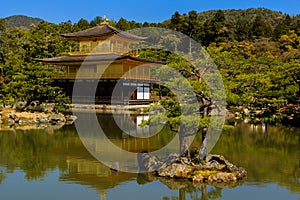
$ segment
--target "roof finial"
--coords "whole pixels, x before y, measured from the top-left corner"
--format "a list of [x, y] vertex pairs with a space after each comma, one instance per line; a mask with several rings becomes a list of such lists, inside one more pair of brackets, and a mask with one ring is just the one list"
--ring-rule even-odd
[[104, 21], [100, 23], [103, 24], [109, 24], [108, 20], [109, 21], [110, 20], [106, 17], [108, 16], [104, 16]]

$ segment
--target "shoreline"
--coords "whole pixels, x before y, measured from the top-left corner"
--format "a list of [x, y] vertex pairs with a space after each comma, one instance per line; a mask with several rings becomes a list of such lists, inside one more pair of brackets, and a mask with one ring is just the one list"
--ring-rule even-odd
[[148, 114], [144, 110], [150, 105], [101, 105], [79, 104], [70, 104], [71, 109], [63, 110], [58, 113], [48, 111], [44, 112], [40, 111], [26, 111], [20, 112], [15, 109], [9, 108], [2, 108], [0, 111], [0, 130], [23, 129], [21, 130], [38, 129], [44, 129], [50, 127], [54, 129], [58, 129], [65, 125], [71, 124], [78, 118], [74, 115], [81, 113], [109, 114]]
[[62, 112], [65, 113], [73, 113], [94, 112], [97, 114], [114, 114], [112, 113], [121, 114], [148, 114], [144, 112], [145, 108], [149, 107], [149, 105], [109, 105], [101, 104], [97, 105], [87, 104], [71, 104], [70, 106], [71, 108], [65, 111]]
[[[105, 114], [109, 115], [114, 114], [144, 115], [146, 115], [150, 113], [144, 110], [150, 105], [112, 105], [100, 104], [96, 105], [90, 104], [69, 104], [70, 109], [65, 110], [61, 110], [58, 114], [52, 111], [46, 110], [45, 112], [41, 111], [30, 111], [20, 112], [15, 109], [9, 108], [4, 108], [0, 109], [0, 130], [9, 129], [9, 127], [16, 124], [18, 129], [39, 129], [47, 127], [48, 123], [50, 125], [64, 124], [68, 123], [69, 124], [76, 120], [74, 115], [82, 113], [86, 113]], [[261, 115], [261, 110], [250, 111], [250, 110], [245, 113], [245, 110], [240, 109], [239, 112], [231, 112], [235, 110], [227, 110], [226, 119], [244, 120], [249, 121], [248, 123], [258, 124], [261, 123], [268, 123], [267, 119], [257, 115]], [[17, 122], [13, 120], [10, 116], [10, 114], [14, 114], [18, 118]], [[285, 123], [288, 124], [292, 125], [292, 120]], [[52, 116], [57, 119], [48, 119]], [[270, 123], [270, 125], [275, 125], [278, 123]], [[251, 116], [250, 113], [255, 113]], [[67, 116], [68, 119], [64, 118]]]

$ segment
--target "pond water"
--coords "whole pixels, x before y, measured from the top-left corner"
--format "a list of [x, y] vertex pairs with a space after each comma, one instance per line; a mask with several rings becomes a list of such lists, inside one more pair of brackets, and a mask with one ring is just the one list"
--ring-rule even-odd
[[[260, 199], [279, 199], [300, 200], [300, 130], [295, 128], [277, 127], [257, 127], [242, 123], [238, 123], [232, 131], [223, 133], [212, 152], [223, 155], [234, 164], [246, 168], [248, 176], [245, 181], [229, 185], [204, 185], [194, 186], [189, 183], [163, 179], [159, 181], [152, 177], [147, 177], [140, 174], [119, 172], [113, 171], [93, 157], [86, 149], [78, 135], [74, 125], [69, 125], [54, 131], [50, 128], [39, 130], [0, 130], [0, 198], [9, 200], [26, 199], [30, 200], [41, 199], [46, 200], [61, 199], [65, 200], [90, 199], [88, 200], [99, 199], [117, 200], [121, 199], [182, 200], [241, 199], [245, 200]], [[164, 145], [168, 137], [173, 137], [172, 133], [166, 129], [162, 130], [163, 136], [153, 136], [150, 141], [146, 139], [142, 141], [125, 135], [116, 125], [110, 115], [99, 115], [98, 119], [106, 134], [117, 146], [135, 153], [142, 148], [157, 149]], [[138, 135], [141, 130], [135, 123], [139, 118], [132, 118], [131, 123], [126, 123], [127, 129]], [[101, 145], [100, 139], [97, 144]]]

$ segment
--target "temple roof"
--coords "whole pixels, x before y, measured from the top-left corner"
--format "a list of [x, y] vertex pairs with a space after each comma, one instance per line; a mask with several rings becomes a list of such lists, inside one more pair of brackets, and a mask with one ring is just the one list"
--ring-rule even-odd
[[165, 62], [159, 61], [155, 61], [141, 58], [133, 57], [129, 55], [125, 55], [107, 54], [94, 54], [96, 55], [91, 55], [87, 56], [83, 55], [84, 56], [63, 56], [50, 58], [40, 59], [38, 61], [50, 64], [56, 64], [80, 62], [92, 62], [111, 61], [122, 60], [127, 59], [135, 61], [144, 62], [146, 63], [161, 64], [163, 65], [167, 63]]
[[142, 37], [131, 34], [130, 33], [119, 30], [107, 24], [102, 24], [104, 25], [99, 25], [85, 30], [72, 33], [64, 34], [62, 34], [62, 36], [68, 39], [73, 39], [75, 40], [79, 38], [91, 38], [107, 36], [117, 35], [120, 37], [121, 37], [132, 40], [141, 41], [142, 41], [148, 38], [144, 37]]

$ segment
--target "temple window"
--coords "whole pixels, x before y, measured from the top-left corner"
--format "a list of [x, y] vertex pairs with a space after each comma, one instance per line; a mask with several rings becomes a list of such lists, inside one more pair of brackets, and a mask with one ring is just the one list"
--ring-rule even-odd
[[76, 73], [76, 67], [74, 66], [69, 66], [69, 73], [72, 74]]
[[122, 52], [122, 44], [121, 43], [117, 43], [117, 52]]
[[82, 52], [88, 52], [88, 46], [86, 45], [82, 45]]
[[109, 51], [108, 44], [107, 43], [103, 43], [101, 46], [101, 52], [108, 52]]
[[111, 52], [115, 52], [114, 51], [115, 42], [112, 42], [111, 45]]

